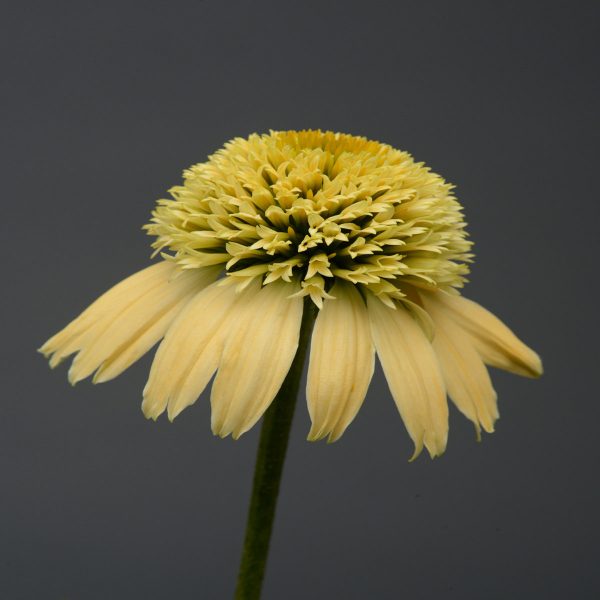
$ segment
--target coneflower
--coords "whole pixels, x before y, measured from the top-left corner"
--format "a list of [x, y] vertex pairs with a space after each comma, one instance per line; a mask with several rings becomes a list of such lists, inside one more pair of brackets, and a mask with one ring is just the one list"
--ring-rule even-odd
[[460, 294], [472, 257], [461, 206], [453, 195], [453, 186], [403, 151], [362, 137], [311, 130], [275, 132], [231, 140], [206, 161], [185, 170], [183, 184], [170, 189], [171, 199], [160, 200], [147, 229], [162, 260], [114, 286], [40, 348], [53, 366], [76, 352], [68, 376], [72, 384], [92, 374], [94, 383], [114, 378], [161, 340], [144, 391], [143, 412], [154, 420], [166, 410], [170, 420], [196, 401], [216, 372], [211, 392], [212, 428], [215, 435], [239, 437], [258, 421], [277, 395], [295, 395], [307, 344], [311, 340], [306, 396], [312, 424], [308, 439], [338, 439], [355, 417], [367, 393], [377, 353], [396, 404], [415, 446], [414, 459], [425, 446], [432, 457], [445, 451], [448, 433], [447, 395], [479, 431], [492, 432], [498, 415], [496, 397], [485, 364], [535, 378], [542, 373], [541, 359], [490, 312]]

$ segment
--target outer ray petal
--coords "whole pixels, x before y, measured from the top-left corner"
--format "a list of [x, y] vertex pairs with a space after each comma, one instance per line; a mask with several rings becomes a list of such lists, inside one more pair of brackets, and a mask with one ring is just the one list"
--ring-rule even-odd
[[150, 319], [145, 327], [139, 330], [138, 334], [131, 336], [129, 340], [116, 349], [100, 366], [94, 374], [93, 383], [103, 383], [115, 378], [150, 350], [164, 335], [173, 321], [189, 299], [189, 295], [186, 295], [178, 302], [156, 319]]
[[303, 298], [288, 298], [298, 288], [290, 290], [293, 286], [280, 282], [273, 282], [264, 287], [246, 302], [240, 304], [238, 319], [226, 342], [216, 378], [213, 384], [211, 397], [213, 433], [222, 437], [231, 433], [235, 439], [252, 427], [271, 403], [282, 384], [297, 350], [303, 309]]
[[478, 440], [480, 436], [480, 426], [489, 433], [494, 431], [494, 422], [499, 416], [497, 405], [497, 397], [484, 363], [473, 345], [470, 337], [448, 316], [447, 312], [439, 308], [437, 303], [429, 301], [425, 296], [425, 306], [435, 322], [435, 334], [433, 346], [439, 360], [448, 394], [460, 411], [475, 424]]
[[329, 435], [329, 441], [334, 441], [339, 438], [358, 412], [367, 391], [374, 369], [374, 348], [371, 341], [369, 321], [365, 303], [354, 285], [338, 281], [330, 293], [337, 299], [325, 301], [316, 320], [312, 336], [307, 384], [308, 409], [313, 424], [308, 439], [317, 440]]
[[232, 285], [224, 286], [216, 282], [200, 292], [189, 302], [170, 327], [155, 356], [144, 392], [142, 409], [147, 417], [156, 419], [168, 406], [169, 419], [173, 419], [185, 408], [195, 402], [206, 386], [216, 370], [222, 351], [227, 332], [232, 322], [232, 308], [239, 297], [243, 301], [249, 297], [250, 292], [236, 293]]
[[[134, 360], [146, 351], [161, 338], [179, 309], [197, 292], [216, 278], [219, 269], [214, 267], [190, 272], [178, 273], [170, 279], [165, 278], [132, 302], [125, 297], [115, 303], [110, 311], [83, 335], [81, 349], [73, 361], [69, 373], [69, 381], [74, 384], [92, 373], [106, 361], [108, 374], [113, 376], [128, 366]], [[101, 373], [98, 379], [103, 380], [111, 378], [105, 374], [103, 378]]]
[[63, 329], [44, 343], [40, 350], [43, 354], [50, 358], [50, 366], [54, 367], [71, 354], [81, 349], [83, 335], [104, 318], [110, 319], [117, 311], [133, 302], [156, 286], [168, 281], [176, 269], [176, 265], [166, 261], [161, 261], [134, 274], [121, 281], [103, 294], [90, 305], [76, 318]]
[[541, 359], [534, 351], [517, 338], [515, 334], [493, 314], [475, 302], [461, 296], [447, 294], [443, 292], [431, 293], [424, 292], [422, 295], [438, 305], [468, 334], [485, 363], [495, 367], [528, 377], [540, 377], [543, 371]]
[[379, 300], [369, 293], [368, 298], [368, 310], [374, 343], [392, 394], [409, 434], [415, 445], [415, 451], [412, 459], [417, 457], [424, 444], [432, 457], [442, 454], [446, 447], [448, 431], [448, 409], [443, 380], [437, 358], [431, 345], [420, 327], [405, 309], [400, 307], [394, 310], [385, 305]]

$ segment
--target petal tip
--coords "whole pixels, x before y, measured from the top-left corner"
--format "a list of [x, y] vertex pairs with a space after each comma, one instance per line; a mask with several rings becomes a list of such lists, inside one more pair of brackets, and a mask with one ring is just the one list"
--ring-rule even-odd
[[415, 461], [421, 453], [423, 448], [423, 445], [421, 441], [419, 444], [415, 444], [415, 448], [413, 453], [412, 455], [408, 460], [409, 464]]
[[212, 423], [211, 426], [211, 430], [214, 436], [223, 439], [228, 436], [230, 432], [226, 431], [222, 424], [220, 423]]
[[544, 369], [542, 361], [540, 357], [540, 356], [535, 353], [535, 358], [533, 362], [532, 363], [532, 373], [534, 378], [540, 378], [544, 373]]
[[75, 373], [70, 370], [67, 377], [69, 383], [73, 388], [80, 380], [80, 379]]
[[104, 383], [110, 380], [111, 378], [112, 377], [106, 375], [104, 371], [100, 367], [93, 376], [92, 379], [92, 384], [96, 385], [97, 384]]
[[141, 408], [142, 412], [146, 419], [155, 421], [156, 422], [162, 411], [157, 410], [155, 403], [151, 403], [146, 397], [142, 402]]
[[326, 434], [322, 433], [322, 429], [318, 429], [313, 425], [310, 430], [307, 436], [307, 441], [314, 442], [320, 441]]

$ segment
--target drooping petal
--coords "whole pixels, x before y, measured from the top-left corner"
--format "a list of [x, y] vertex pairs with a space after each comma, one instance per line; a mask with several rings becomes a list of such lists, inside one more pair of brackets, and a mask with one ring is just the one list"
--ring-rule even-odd
[[448, 394], [459, 410], [475, 424], [478, 440], [480, 436], [480, 427], [489, 433], [494, 432], [494, 422], [499, 416], [497, 405], [497, 397], [492, 385], [487, 369], [468, 335], [449, 316], [437, 303], [428, 300], [428, 296], [424, 296], [425, 307], [433, 319], [435, 326], [435, 336], [433, 340], [433, 347], [438, 357]]
[[218, 366], [227, 332], [234, 318], [231, 310], [238, 298], [244, 301], [252, 294], [248, 290], [237, 294], [233, 286], [224, 286], [216, 282], [196, 294], [180, 313], [168, 330], [156, 353], [145, 389], [142, 409], [146, 417], [155, 419], [168, 407], [168, 417], [172, 420], [184, 409], [195, 402], [210, 380]]
[[267, 285], [247, 301], [238, 305], [239, 309], [234, 326], [229, 332], [217, 374], [212, 387], [211, 401], [212, 411], [212, 431], [222, 437], [231, 434], [235, 439], [252, 427], [268, 407], [277, 393], [288, 371], [297, 350], [303, 309], [303, 298], [289, 296], [298, 291], [298, 286], [277, 281]]
[[99, 367], [94, 374], [92, 383], [104, 383], [116, 377], [149, 351], [164, 335], [189, 298], [186, 294], [180, 301], [175, 303], [160, 316], [149, 320], [146, 326], [142, 328], [114, 351]]
[[417, 457], [424, 444], [432, 457], [442, 454], [446, 447], [448, 431], [448, 408], [443, 380], [438, 361], [431, 345], [423, 331], [405, 308], [391, 309], [372, 295], [368, 294], [368, 310], [374, 344], [392, 394], [409, 434], [415, 445], [415, 451], [412, 459]]
[[470, 337], [475, 347], [486, 364], [521, 375], [529, 377], [538, 377], [542, 375], [543, 369], [540, 357], [530, 348], [517, 338], [515, 334], [493, 314], [475, 302], [461, 296], [448, 294], [444, 292], [431, 293], [423, 292], [423, 296], [440, 306]]
[[163, 335], [177, 313], [194, 294], [214, 280], [218, 274], [218, 268], [213, 267], [180, 273], [176, 271], [171, 278], [166, 277], [133, 301], [125, 296], [113, 304], [110, 310], [82, 335], [81, 347], [69, 370], [69, 380], [73, 385], [99, 369], [98, 378], [94, 381], [105, 381], [115, 376], [152, 347]]
[[311, 342], [310, 357], [307, 384], [307, 402], [312, 424], [308, 439], [317, 440], [329, 435], [329, 441], [334, 441], [339, 438], [358, 412], [366, 394], [374, 369], [374, 348], [371, 341], [369, 321], [365, 303], [354, 285], [338, 281], [330, 293], [337, 299], [325, 300], [316, 320]]
[[71, 354], [81, 349], [83, 335], [104, 318], [109, 319], [116, 313], [156, 287], [169, 280], [176, 268], [174, 264], [166, 261], [162, 261], [131, 275], [111, 288], [92, 303], [82, 313], [59, 332], [46, 341], [39, 351], [50, 358], [50, 366], [54, 367]]

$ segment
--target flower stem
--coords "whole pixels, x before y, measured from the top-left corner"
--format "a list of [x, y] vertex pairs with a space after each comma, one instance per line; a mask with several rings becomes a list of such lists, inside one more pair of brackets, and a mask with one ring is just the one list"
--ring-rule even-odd
[[313, 302], [308, 298], [305, 298], [298, 348], [288, 373], [277, 395], [264, 416], [257, 453], [251, 498], [247, 522], [246, 531], [235, 595], [235, 600], [259, 600], [266, 564], [281, 478], [296, 401], [306, 355], [317, 311]]

